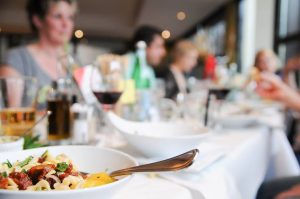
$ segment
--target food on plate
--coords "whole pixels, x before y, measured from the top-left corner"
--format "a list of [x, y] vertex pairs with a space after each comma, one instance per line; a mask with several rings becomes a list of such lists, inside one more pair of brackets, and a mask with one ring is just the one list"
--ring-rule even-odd
[[115, 179], [109, 176], [107, 173], [103, 172], [101, 173], [90, 174], [85, 180], [85, 181], [82, 186], [84, 188], [94, 187], [103, 185], [111, 183], [115, 181]]
[[21, 161], [17, 161], [13, 163], [8, 160], [0, 165], [0, 189], [13, 190], [39, 191], [62, 190], [72, 190], [77, 189], [94, 187], [103, 185], [111, 183], [117, 180], [111, 177], [105, 172], [85, 175], [78, 171], [71, 160], [65, 154], [61, 154], [54, 157], [46, 150], [42, 155], [38, 157], [30, 156]]

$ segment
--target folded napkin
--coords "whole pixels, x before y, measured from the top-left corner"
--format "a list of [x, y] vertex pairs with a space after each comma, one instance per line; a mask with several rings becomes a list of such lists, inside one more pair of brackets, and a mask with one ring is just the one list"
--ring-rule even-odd
[[[214, 163], [225, 156], [227, 151], [224, 147], [216, 145], [217, 144], [207, 143], [201, 143], [198, 148], [200, 152], [197, 158], [194, 163], [190, 167], [183, 170], [182, 172], [200, 172]], [[127, 152], [134, 156], [140, 164], [146, 164], [162, 160], [161, 158], [146, 158], [142, 155], [134, 154], [127, 149], [126, 152]]]
[[227, 151], [224, 147], [216, 145], [217, 144], [207, 143], [201, 143], [198, 148], [200, 152], [197, 158], [193, 164], [193, 165], [188, 168], [183, 171], [185, 172], [199, 172], [206, 168], [225, 156]]

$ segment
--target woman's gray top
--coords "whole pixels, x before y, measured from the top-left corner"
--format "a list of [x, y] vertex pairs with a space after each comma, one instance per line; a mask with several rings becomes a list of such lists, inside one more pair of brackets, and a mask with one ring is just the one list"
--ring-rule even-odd
[[21, 75], [26, 76], [34, 77], [37, 79], [38, 83], [38, 87], [39, 89], [37, 97], [37, 107], [38, 109], [42, 109], [46, 108], [46, 102], [47, 94], [51, 85], [52, 81], [51, 77], [40, 67], [34, 58], [29, 52], [27, 47], [23, 46], [12, 49], [12, 50], [9, 51], [7, 55], [5, 60], [5, 64], [8, 65], [18, 71]]
[[21, 75], [34, 77], [38, 79], [38, 84], [40, 88], [51, 85], [52, 80], [50, 76], [40, 67], [32, 55], [31, 55], [26, 46], [20, 46], [22, 47], [15, 48], [9, 51], [6, 57], [5, 64], [17, 70]]

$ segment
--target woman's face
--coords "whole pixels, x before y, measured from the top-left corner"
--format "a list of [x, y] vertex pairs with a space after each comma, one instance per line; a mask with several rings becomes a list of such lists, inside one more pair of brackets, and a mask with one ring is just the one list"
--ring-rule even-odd
[[187, 73], [191, 72], [192, 69], [196, 66], [198, 59], [198, 52], [195, 50], [191, 50], [193, 51], [190, 51], [181, 56], [181, 58], [179, 60], [181, 67], [182, 71]]
[[272, 55], [268, 53], [262, 53], [257, 56], [255, 66], [261, 71], [274, 73], [276, 70], [276, 61]]
[[43, 20], [39, 20], [39, 22], [37, 26], [39, 31], [39, 35], [42, 39], [44, 37], [46, 38], [52, 43], [56, 45], [61, 45], [70, 40], [72, 36], [74, 27], [74, 25], [75, 5], [62, 1], [58, 1], [60, 2], [54, 3], [49, 8], [48, 12]]
[[164, 40], [161, 36], [157, 35], [156, 34], [153, 40], [150, 44], [151, 45], [147, 46], [146, 52], [147, 56], [147, 62], [153, 67], [155, 67], [160, 64], [161, 60], [162, 60], [166, 53], [165, 46], [165, 42]]

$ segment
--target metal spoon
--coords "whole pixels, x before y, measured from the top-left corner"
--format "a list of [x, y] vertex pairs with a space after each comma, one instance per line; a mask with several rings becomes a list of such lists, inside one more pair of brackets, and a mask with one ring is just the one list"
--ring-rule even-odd
[[38, 120], [28, 129], [23, 132], [23, 135], [25, 135], [29, 134], [32, 129], [38, 124], [42, 121], [48, 116], [51, 115], [52, 112], [50, 111], [48, 111]]
[[127, 175], [138, 172], [156, 172], [171, 171], [175, 171], [183, 169], [188, 167], [192, 165], [194, 161], [197, 157], [199, 150], [198, 149], [194, 149], [192, 150], [177, 156], [164, 160], [157, 162], [142, 165], [123, 169], [114, 171], [109, 174], [112, 177]]

